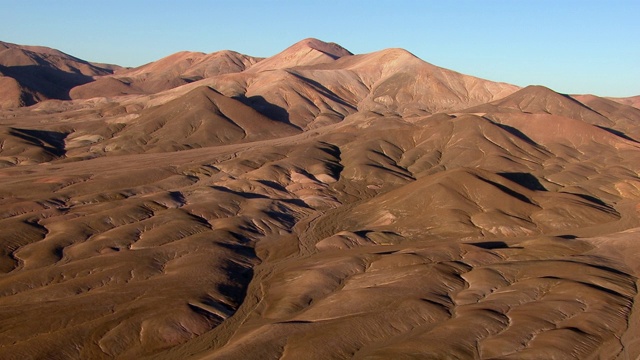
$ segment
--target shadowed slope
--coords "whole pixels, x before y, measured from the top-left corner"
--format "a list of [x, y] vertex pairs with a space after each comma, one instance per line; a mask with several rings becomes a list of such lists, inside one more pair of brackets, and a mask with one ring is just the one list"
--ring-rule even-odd
[[66, 134], [57, 132], [12, 128], [0, 127], [0, 167], [11, 165], [19, 164], [40, 163], [50, 161], [62, 157], [65, 153], [64, 139]]
[[165, 104], [141, 112], [137, 118], [125, 127], [112, 139], [102, 142], [100, 146], [106, 152], [117, 152], [124, 153], [154, 151], [172, 151], [234, 143], [253, 141], [291, 135], [298, 132], [295, 128], [287, 124], [272, 120], [238, 101], [226, 97], [207, 87], [200, 87], [183, 96]]
[[[303, 56], [310, 51], [304, 41], [288, 49], [283, 53], [262, 61], [243, 73], [213, 79], [206, 83], [227, 96], [258, 97], [287, 111], [291, 122], [302, 128], [312, 128], [337, 122], [356, 110], [383, 113], [396, 113], [404, 116], [421, 115], [464, 108], [502, 97], [518, 89], [514, 86], [475, 78], [431, 65], [400, 49], [393, 49], [365, 55], [343, 56], [336, 60], [325, 55], [327, 61], [302, 65], [281, 60]], [[269, 71], [259, 71], [264, 64], [272, 64]]]
[[87, 76], [99, 76], [109, 74], [122, 67], [115, 65], [94, 63], [79, 59], [55, 49], [45, 47], [17, 45], [0, 41], [0, 65], [8, 67], [33, 66], [37, 65], [57, 69], [64, 72], [80, 74]]
[[[315, 39], [306, 39], [280, 53], [262, 61], [243, 72], [217, 76], [184, 86], [178, 91], [185, 92], [197, 86], [207, 85], [227, 96], [237, 98], [269, 116], [290, 122], [303, 129], [310, 129], [335, 123], [356, 111], [372, 111], [382, 113], [397, 113], [403, 116], [421, 115], [464, 108], [502, 97], [517, 90], [515, 86], [475, 78], [431, 65], [400, 49], [391, 49], [365, 55], [351, 55], [345, 50]], [[273, 108], [284, 110], [280, 113], [273, 112]]]
[[618, 135], [636, 141], [640, 141], [640, 128], [638, 124], [640, 120], [640, 107], [629, 104], [624, 104], [608, 99], [591, 95], [575, 95], [573, 97], [595, 111], [616, 123], [612, 128], [607, 128], [607, 130], [612, 131]]
[[520, 113], [548, 114], [567, 117], [586, 122], [587, 123], [600, 126], [609, 126], [613, 124], [611, 120], [601, 115], [572, 98], [567, 95], [559, 94], [548, 88], [541, 86], [528, 86], [502, 99], [494, 101], [489, 104], [466, 110], [472, 112], [510, 111]]
[[612, 208], [587, 201], [577, 195], [532, 191], [492, 173], [477, 170], [457, 169], [423, 177], [407, 185], [355, 207], [341, 223], [349, 230], [366, 229], [380, 231], [397, 231], [401, 229], [400, 234], [406, 237], [445, 237], [455, 236], [463, 238], [486, 236], [511, 237], [532, 235], [539, 233], [569, 233], [574, 229], [613, 221], [619, 218]]
[[7, 86], [0, 94], [0, 108], [9, 108], [30, 105], [46, 99], [70, 99], [69, 92], [73, 87], [93, 81], [93, 77], [110, 74], [121, 67], [113, 65], [91, 63], [71, 56], [57, 50], [44, 47], [24, 46], [0, 42], [0, 75], [14, 79], [15, 83], [10, 83], [0, 76], [1, 81]]
[[32, 93], [22, 87], [18, 81], [12, 77], [6, 76], [2, 73], [2, 69], [0, 69], [0, 109], [17, 108], [34, 102]]

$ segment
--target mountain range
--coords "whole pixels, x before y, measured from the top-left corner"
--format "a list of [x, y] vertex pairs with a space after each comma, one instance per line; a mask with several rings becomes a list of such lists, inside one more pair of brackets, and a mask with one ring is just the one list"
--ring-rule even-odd
[[502, 359], [581, 358], [628, 359], [640, 357], [640, 314], [638, 290], [640, 235], [640, 110], [637, 96], [624, 99], [562, 94], [540, 85], [522, 87], [469, 76], [428, 63], [401, 48], [356, 55], [337, 44], [307, 38], [265, 59], [228, 51], [211, 53], [181, 52], [136, 68], [88, 62], [50, 48], [0, 43], [0, 358], [145, 359], [407, 359], [411, 358]]

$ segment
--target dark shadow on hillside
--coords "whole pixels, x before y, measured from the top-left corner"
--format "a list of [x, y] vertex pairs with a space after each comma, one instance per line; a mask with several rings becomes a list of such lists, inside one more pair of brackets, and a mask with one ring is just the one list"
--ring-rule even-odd
[[539, 145], [536, 143], [530, 138], [519, 130], [513, 127], [506, 125], [494, 122], [494, 124], [504, 130], [531, 145], [538, 147]]
[[239, 305], [244, 301], [249, 283], [253, 277], [253, 268], [246, 268], [230, 260], [226, 265], [224, 270], [225, 270], [230, 281], [226, 283], [218, 284], [217, 289], [221, 294], [231, 299]]
[[630, 137], [623, 132], [621, 131], [606, 127], [598, 125], [596, 125], [597, 127], [610, 133], [626, 140], [631, 141], [635, 143], [639, 143], [638, 141]]
[[42, 130], [11, 128], [10, 135], [20, 138], [34, 145], [44, 149], [56, 156], [62, 156], [66, 154], [65, 145], [65, 139], [68, 134], [64, 133]]
[[228, 188], [221, 186], [213, 185], [215, 186], [211, 186], [211, 188], [219, 191], [239, 196], [246, 199], [269, 199], [269, 197], [265, 195], [261, 194], [246, 192], [232, 190]]
[[287, 192], [287, 189], [282, 185], [274, 181], [268, 180], [257, 180], [257, 182], [261, 183], [261, 184], [271, 188], [278, 191]]
[[505, 172], [496, 174], [499, 175], [524, 187], [530, 190], [537, 191], [548, 191], [539, 181], [536, 177], [529, 173], [515, 172]]
[[178, 191], [169, 191], [169, 193], [168, 193], [170, 198], [175, 201], [182, 206], [186, 204], [186, 199], [182, 193]]
[[295, 127], [299, 129], [299, 127], [291, 123], [289, 118], [289, 114], [286, 109], [274, 104], [270, 103], [263, 97], [258, 95], [249, 97], [247, 97], [243, 94], [232, 97], [235, 99], [250, 107], [273, 120], [285, 123]]
[[502, 241], [488, 241], [486, 242], [481, 242], [469, 243], [469, 245], [472, 245], [480, 248], [489, 250], [498, 249], [521, 249], [524, 247], [511, 247], [506, 243]]
[[[239, 196], [245, 199], [268, 199], [280, 201], [280, 202], [297, 206], [305, 208], [311, 208], [303, 200], [299, 199], [284, 199], [272, 198], [268, 196], [262, 194], [247, 192], [237, 191], [221, 186], [213, 185], [211, 188], [222, 192]], [[258, 181], [277, 190], [284, 189], [283, 191], [287, 192], [286, 188], [280, 186], [276, 183], [267, 181]], [[288, 221], [292, 219], [288, 218], [285, 220]]]
[[[228, 280], [216, 286], [218, 291], [235, 305], [235, 309], [243, 302], [246, 296], [248, 287], [254, 275], [254, 271], [252, 267], [230, 259], [226, 261], [222, 267]], [[241, 258], [250, 259], [255, 259], [257, 256], [254, 250], [251, 246], [246, 246], [241, 243], [217, 243], [222, 247], [232, 251]], [[205, 304], [217, 308], [221, 306], [231, 314], [236, 310], [228, 303], [222, 303], [209, 298], [204, 298], [200, 300]], [[232, 237], [244, 238], [241, 234], [231, 233]], [[245, 238], [243, 242], [248, 242], [248, 239]]]
[[590, 195], [577, 193], [573, 193], [567, 192], [568, 194], [572, 194], [592, 203], [605, 207], [611, 210], [614, 210], [614, 208], [600, 199]]
[[489, 184], [493, 185], [494, 186], [506, 194], [528, 204], [533, 204], [529, 198], [524, 195], [519, 193], [516, 191], [496, 182], [486, 179], [480, 179], [482, 180]]
[[312, 86], [315, 90], [321, 93], [321, 94], [334, 101], [352, 109], [356, 110], [356, 107], [353, 105], [348, 103], [333, 92], [317, 81], [307, 78], [299, 74], [293, 72], [290, 74], [305, 82]]
[[567, 240], [573, 240], [578, 238], [577, 236], [568, 234], [566, 235], [560, 235], [556, 237], [561, 238]]
[[72, 88], [94, 81], [93, 77], [77, 73], [71, 73], [48, 67], [33, 65], [28, 66], [18, 66], [8, 67], [0, 66], [0, 71], [6, 76], [14, 78], [22, 86], [32, 91], [42, 94], [51, 99], [67, 100], [71, 99], [69, 93]]

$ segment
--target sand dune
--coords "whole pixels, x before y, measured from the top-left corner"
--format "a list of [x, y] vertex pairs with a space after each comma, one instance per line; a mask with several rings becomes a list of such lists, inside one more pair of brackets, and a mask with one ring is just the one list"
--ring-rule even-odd
[[[563, 95], [541, 86], [519, 88], [438, 68], [399, 48], [356, 56], [338, 45], [308, 38], [265, 60], [227, 51], [209, 54], [182, 52], [135, 69], [102, 68], [107, 74], [83, 74], [93, 81], [68, 90], [74, 100], [48, 100], [24, 108], [36, 88], [49, 86], [35, 72], [31, 80], [39, 83], [29, 88], [2, 65], [0, 112], [0, 358], [118, 359], [348, 359], [458, 358], [459, 359], [632, 358], [640, 356], [636, 240], [640, 227], [640, 112], [635, 107], [592, 95]], [[0, 43], [0, 54], [12, 49], [15, 63], [64, 56], [54, 50]], [[65, 78], [71, 69], [57, 65]], [[52, 63], [28, 65], [51, 69]]]

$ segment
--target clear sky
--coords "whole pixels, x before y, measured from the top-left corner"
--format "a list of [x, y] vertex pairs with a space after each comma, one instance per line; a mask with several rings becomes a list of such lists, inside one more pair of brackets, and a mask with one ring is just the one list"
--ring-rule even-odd
[[417, 0], [413, 1], [359, 0], [289, 1], [279, 0], [126, 0], [0, 0], [0, 40], [20, 44], [49, 46], [90, 61], [114, 63], [126, 66], [138, 66], [182, 50], [209, 52], [228, 49], [255, 56], [271, 56], [303, 38], [312, 37], [340, 44], [354, 53], [366, 53], [393, 47], [404, 48], [427, 62], [467, 74], [518, 85], [541, 84], [563, 93], [590, 93], [603, 96], [640, 96], [640, 0]]

